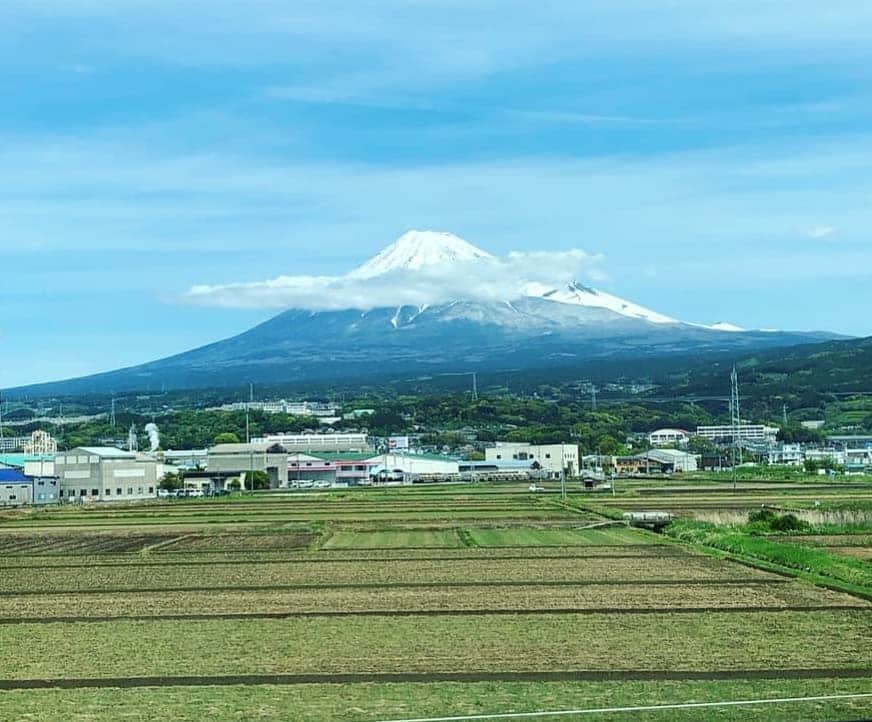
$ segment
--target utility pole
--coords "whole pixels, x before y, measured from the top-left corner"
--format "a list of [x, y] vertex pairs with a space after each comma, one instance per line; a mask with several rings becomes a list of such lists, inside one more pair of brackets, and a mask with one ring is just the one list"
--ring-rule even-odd
[[786, 428], [788, 424], [788, 418], [786, 402], [785, 404], [784, 402], [782, 412], [783, 410], [783, 426]]
[[477, 380], [477, 372], [472, 372], [472, 397], [474, 401], [478, 401]]
[[116, 426], [116, 402], [115, 398], [112, 398], [111, 403], [110, 422], [112, 427], [115, 428]]
[[565, 468], [562, 467], [560, 476], [561, 486], [561, 494], [563, 502], [567, 501], [566, 500], [565, 473]]

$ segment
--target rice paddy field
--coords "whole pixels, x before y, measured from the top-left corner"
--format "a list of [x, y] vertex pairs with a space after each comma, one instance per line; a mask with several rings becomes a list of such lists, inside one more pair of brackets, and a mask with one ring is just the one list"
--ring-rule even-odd
[[[808, 490], [740, 490], [728, 498], [712, 490], [619, 494], [594, 503], [577, 491], [564, 503], [557, 493], [530, 494], [522, 487], [479, 485], [252, 496], [212, 501], [192, 500], [123, 507], [70, 508], [0, 515], [0, 720], [270, 720], [366, 722], [570, 711], [530, 719], [587, 719], [580, 711], [625, 708], [595, 715], [604, 720], [861, 720], [872, 714], [872, 590], [832, 583], [816, 584], [795, 570], [625, 526], [609, 518], [626, 509], [717, 509], [737, 509], [767, 496], [805, 504]], [[778, 543], [849, 554], [853, 565], [869, 564], [870, 534], [828, 534], [782, 537]]]

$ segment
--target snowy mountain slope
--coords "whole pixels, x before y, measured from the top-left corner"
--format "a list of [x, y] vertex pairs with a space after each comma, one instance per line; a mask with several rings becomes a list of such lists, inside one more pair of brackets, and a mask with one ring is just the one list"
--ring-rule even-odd
[[658, 324], [681, 323], [678, 320], [610, 294], [575, 283], [571, 283], [564, 288], [556, 289], [545, 287], [540, 284], [529, 284], [525, 289], [528, 295], [542, 298], [558, 303], [605, 309], [624, 316], [643, 320]]

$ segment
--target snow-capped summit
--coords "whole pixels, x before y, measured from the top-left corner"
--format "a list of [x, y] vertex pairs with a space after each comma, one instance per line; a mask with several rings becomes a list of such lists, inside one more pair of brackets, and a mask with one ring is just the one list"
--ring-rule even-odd
[[[454, 263], [482, 261], [500, 264], [501, 260], [452, 233], [423, 230], [410, 230], [370, 259], [348, 274], [349, 278], [370, 279], [390, 274], [414, 272], [431, 267]], [[713, 331], [740, 333], [745, 329], [725, 322], [709, 325], [688, 323], [611, 294], [574, 282], [562, 286], [530, 281], [519, 281], [506, 278], [506, 302], [525, 297], [539, 299], [560, 305], [593, 309], [612, 313], [618, 317], [659, 325], [686, 325]], [[399, 328], [402, 304], [392, 317], [391, 324], [394, 329]], [[453, 301], [472, 300], [459, 298]]]
[[416, 271], [428, 266], [461, 261], [473, 261], [479, 259], [493, 259], [492, 255], [474, 246], [463, 239], [451, 233], [420, 230], [410, 230], [369, 260], [350, 273], [350, 277], [363, 278], [370, 278], [397, 271]]

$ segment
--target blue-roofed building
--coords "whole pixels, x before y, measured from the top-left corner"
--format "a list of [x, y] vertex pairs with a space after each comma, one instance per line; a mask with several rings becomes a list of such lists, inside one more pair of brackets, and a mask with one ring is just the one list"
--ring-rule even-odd
[[0, 506], [18, 506], [30, 503], [32, 494], [31, 480], [22, 473], [16, 469], [10, 468], [0, 468]]

